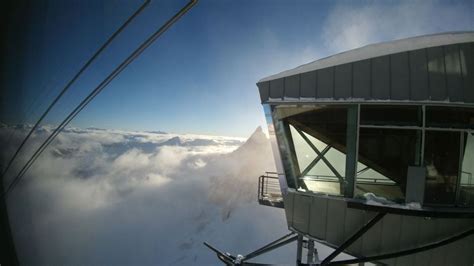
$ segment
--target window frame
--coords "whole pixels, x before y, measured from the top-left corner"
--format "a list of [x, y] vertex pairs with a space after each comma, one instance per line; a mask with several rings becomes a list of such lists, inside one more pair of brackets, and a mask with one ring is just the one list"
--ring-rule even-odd
[[[424, 167], [424, 161], [425, 139], [426, 131], [452, 131], [470, 134], [474, 133], [474, 129], [464, 128], [430, 127], [426, 125], [426, 107], [430, 106], [450, 108], [470, 108], [474, 109], [474, 106], [469, 105], [453, 104], [422, 103], [412, 102], [391, 102], [349, 102], [301, 103], [285, 103], [273, 104], [272, 109], [274, 126], [278, 123], [283, 123], [275, 114], [276, 110], [283, 107], [318, 107], [335, 105], [351, 108], [355, 108], [357, 114], [354, 118], [355, 128], [355, 147], [347, 150], [346, 157], [346, 169], [351, 166], [356, 171], [346, 171], [345, 179], [348, 184], [346, 184], [346, 194], [340, 196], [336, 195], [329, 195], [337, 197], [355, 198], [355, 188], [357, 181], [357, 170], [359, 148], [360, 128], [400, 129], [407, 130], [417, 130], [421, 131], [421, 141], [419, 151], [420, 165]], [[402, 106], [411, 106], [415, 105], [421, 107], [421, 114], [422, 122], [421, 126], [377, 125], [361, 124], [361, 106], [378, 105], [382, 107], [385, 105]], [[462, 165], [460, 165], [459, 172], [456, 184], [456, 195], [454, 204], [440, 204], [443, 206], [459, 206], [460, 202], [460, 183], [461, 179]], [[460, 145], [464, 145], [464, 134], [460, 134], [461, 138]], [[459, 157], [461, 162], [463, 157], [463, 149], [460, 149]], [[286, 136], [277, 135], [277, 139], [286, 138]], [[423, 204], [426, 206], [439, 206], [431, 204]], [[288, 178], [295, 178], [297, 182], [298, 177], [286, 177]], [[349, 141], [349, 133], [345, 136]], [[280, 155], [283, 152], [280, 146]], [[288, 143], [288, 139], [283, 141]], [[349, 187], [352, 189], [347, 189]]]

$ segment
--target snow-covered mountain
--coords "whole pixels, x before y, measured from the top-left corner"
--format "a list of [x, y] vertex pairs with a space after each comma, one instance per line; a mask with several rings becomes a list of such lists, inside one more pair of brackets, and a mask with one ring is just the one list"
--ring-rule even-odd
[[[43, 154], [8, 199], [8, 203], [14, 236], [21, 262], [25, 264], [60, 265], [76, 264], [93, 265], [220, 265], [215, 255], [203, 246], [201, 242], [206, 241], [232, 253], [247, 253], [287, 233], [283, 210], [258, 205], [256, 198], [257, 177], [265, 171], [271, 171], [275, 169], [268, 139], [259, 127], [249, 139], [196, 135], [187, 134], [183, 135], [149, 132], [132, 132], [112, 130], [68, 128], [58, 138]], [[0, 145], [10, 147], [3, 150], [2, 158], [8, 158], [25, 133], [25, 128], [2, 127], [0, 131]], [[292, 263], [294, 256], [294, 247], [290, 246], [280, 251], [260, 258], [267, 262]], [[39, 145], [49, 131], [43, 128], [37, 132], [31, 142], [32, 146]]]

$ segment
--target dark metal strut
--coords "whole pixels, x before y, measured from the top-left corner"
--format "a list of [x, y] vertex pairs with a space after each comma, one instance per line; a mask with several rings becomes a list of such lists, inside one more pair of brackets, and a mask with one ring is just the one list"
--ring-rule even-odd
[[326, 265], [346, 265], [350, 264], [367, 262], [384, 260], [387, 259], [414, 254], [432, 249], [449, 244], [453, 242], [457, 241], [474, 234], [474, 229], [471, 229], [464, 232], [449, 238], [433, 243], [416, 248], [401, 251], [385, 254], [368, 257], [337, 261], [331, 262]]
[[270, 251], [290, 243], [298, 239], [299, 236], [292, 232], [284, 236], [244, 256], [240, 255], [234, 256], [226, 252], [223, 252], [205, 242], [204, 243], [207, 247], [214, 251], [219, 259], [227, 265], [272, 265], [270, 264], [265, 264], [246, 262], [249, 260], [262, 254]]
[[367, 223], [363, 226], [348, 239], [321, 262], [321, 265], [328, 265], [331, 261], [333, 259], [341, 253], [348, 247], [356, 241], [363, 235], [372, 227], [377, 223], [384, 217], [386, 213], [376, 213], [378, 214], [374, 217]]

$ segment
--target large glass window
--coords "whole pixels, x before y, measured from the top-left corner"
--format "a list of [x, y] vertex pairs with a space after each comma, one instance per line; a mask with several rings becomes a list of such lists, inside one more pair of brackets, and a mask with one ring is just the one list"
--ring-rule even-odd
[[458, 128], [463, 129], [467, 128], [474, 129], [474, 108], [447, 107], [433, 106], [426, 106], [426, 127], [451, 128]]
[[347, 107], [335, 106], [318, 106], [320, 107], [306, 108], [302, 107], [296, 108], [278, 108], [278, 116], [288, 128], [289, 145], [292, 146], [287, 150], [294, 150], [295, 157], [292, 172], [296, 174], [298, 189], [302, 189], [310, 191], [335, 195], [343, 195], [345, 187], [346, 147]]
[[359, 197], [368, 197], [372, 194], [377, 197], [394, 202], [404, 202], [407, 180], [408, 167], [413, 166], [418, 166], [420, 162], [422, 135], [423, 115], [421, 106], [411, 105], [361, 105], [360, 110], [360, 120], [358, 158], [355, 193]]
[[460, 157], [460, 132], [442, 131], [427, 131], [425, 134], [425, 145], [424, 164], [426, 168], [426, 177], [425, 198], [424, 202], [430, 204], [454, 204], [455, 199], [457, 178], [459, 174]]
[[463, 108], [442, 106], [362, 104], [358, 110], [356, 105], [309, 105], [276, 106], [274, 110], [275, 124], [275, 131], [278, 137], [282, 159], [289, 187], [324, 194], [375, 198], [381, 200], [402, 203], [416, 195], [428, 205], [447, 205], [474, 206], [474, 134], [471, 129], [474, 128], [474, 108]]
[[385, 126], [389, 125], [400, 126], [422, 126], [422, 117], [421, 106], [417, 106], [387, 105], [362, 105], [360, 112], [360, 125], [381, 125]]
[[421, 131], [413, 130], [382, 128], [360, 128], [359, 135], [359, 159], [356, 187], [356, 194], [360, 196], [367, 196], [366, 193], [372, 193], [379, 197], [383, 197], [389, 200], [397, 202], [403, 202], [406, 185], [408, 167], [413, 166], [417, 164], [417, 145], [421, 136]]

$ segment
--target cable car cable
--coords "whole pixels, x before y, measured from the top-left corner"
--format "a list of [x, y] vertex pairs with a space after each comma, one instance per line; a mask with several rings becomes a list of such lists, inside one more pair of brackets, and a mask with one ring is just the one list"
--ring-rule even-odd
[[154, 33], [144, 42], [128, 57], [116, 68], [73, 110], [61, 123], [54, 131], [42, 144], [24, 166], [7, 188], [3, 195], [6, 196], [15, 186], [43, 151], [47, 147], [72, 119], [79, 114], [88, 103], [96, 96], [119, 74], [135, 59], [159, 37], [175, 23], [180, 18], [196, 4], [198, 0], [192, 0], [179, 11]]
[[116, 30], [98, 50], [94, 54], [81, 68], [75, 75], [66, 85], [62, 90], [51, 103], [36, 122], [19, 146], [16, 150], [13, 156], [11, 157], [2, 174], [1, 181], [5, 175], [26, 143], [33, 133], [38, 127], [43, 120], [59, 100], [72, 85], [92, 63], [118, 35], [118, 34], [122, 32], [138, 14], [142, 12], [146, 6], [150, 3], [151, 0], [145, 0], [143, 4], [121, 25], [119, 29]]

